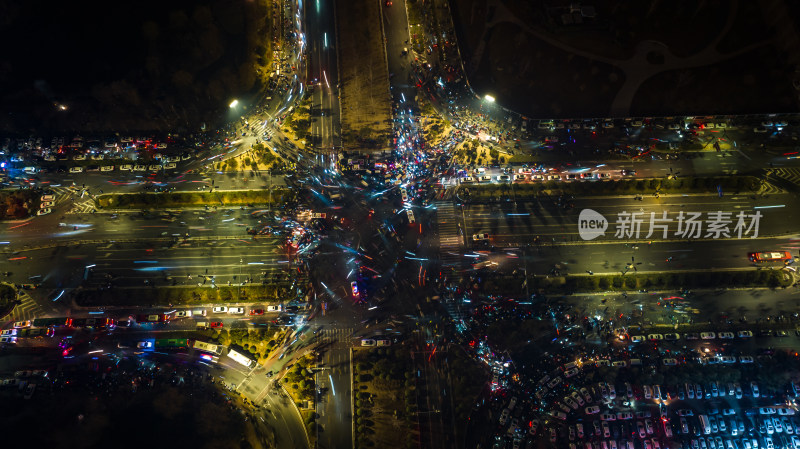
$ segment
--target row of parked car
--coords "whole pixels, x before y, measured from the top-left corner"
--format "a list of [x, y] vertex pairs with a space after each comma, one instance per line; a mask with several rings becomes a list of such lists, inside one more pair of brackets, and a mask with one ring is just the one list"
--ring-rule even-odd
[[480, 182], [526, 182], [563, 181], [592, 180], [601, 180], [610, 179], [611, 175], [605, 172], [587, 172], [583, 173], [571, 173], [529, 174], [518, 173], [512, 175], [508, 174], [504, 174], [493, 176], [486, 174], [471, 176], [460, 178], [461, 184], [466, 184]]
[[[736, 337], [744, 339], [752, 338], [754, 335], [752, 331], [746, 330], [739, 330], [736, 335], [732, 332], [712, 332], [690, 333], [683, 334], [675, 333], [660, 334], [656, 333], [647, 335], [647, 337], [640, 335], [631, 336], [631, 341], [634, 343], [644, 342], [645, 340], [656, 341], [666, 340], [667, 341], [676, 341], [682, 338], [688, 340], [697, 340], [732, 339]], [[785, 331], [775, 331], [774, 336], [786, 336], [789, 334]], [[773, 335], [773, 331], [768, 330], [769, 335]]]
[[[158, 164], [144, 165], [139, 164], [135, 165], [126, 164], [119, 166], [119, 171], [124, 171], [143, 172], [147, 171], [156, 172], [165, 169], [174, 169], [178, 167], [175, 163], [167, 163], [163, 165]], [[103, 166], [90, 166], [86, 168], [86, 171], [90, 171], [111, 172], [116, 170], [116, 166], [110, 165], [105, 165]], [[84, 167], [79, 166], [69, 167], [69, 173], [84, 173]]]

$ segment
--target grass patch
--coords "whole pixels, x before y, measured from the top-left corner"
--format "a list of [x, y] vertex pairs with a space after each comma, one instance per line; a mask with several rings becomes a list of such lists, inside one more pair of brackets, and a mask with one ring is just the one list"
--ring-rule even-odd
[[0, 317], [4, 317], [12, 311], [16, 304], [16, 290], [12, 287], [6, 284], [0, 284]]
[[0, 207], [0, 220], [19, 219], [25, 218], [35, 214], [39, 209], [39, 198], [40, 192], [27, 189], [25, 190], [8, 190], [0, 191], [0, 204], [4, 207]]

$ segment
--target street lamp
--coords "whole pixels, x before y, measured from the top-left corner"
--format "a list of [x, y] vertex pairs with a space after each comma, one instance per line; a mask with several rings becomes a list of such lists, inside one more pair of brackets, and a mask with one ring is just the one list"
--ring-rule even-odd
[[487, 93], [484, 97], [484, 100], [489, 103], [493, 103], [495, 102], [495, 98], [492, 96], [488, 94]]
[[232, 109], [235, 108], [238, 104], [239, 103], [237, 99], [235, 99], [230, 103], [229, 107]]

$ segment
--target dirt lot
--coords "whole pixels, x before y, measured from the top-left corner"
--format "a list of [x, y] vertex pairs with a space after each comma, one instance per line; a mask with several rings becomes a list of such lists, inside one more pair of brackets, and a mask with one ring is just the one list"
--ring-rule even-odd
[[800, 39], [791, 22], [793, 5], [779, 4], [768, 6], [759, 2], [702, 2], [677, 4], [665, 1], [631, 2], [619, 0], [597, 0], [590, 3], [595, 11], [570, 11], [570, 1], [543, 3], [517, 0], [465, 0], [451, 3], [464, 62], [472, 85], [479, 92], [492, 92], [501, 104], [524, 114], [545, 118], [603, 117], [613, 115], [731, 114], [767, 112], [794, 112], [800, 110], [800, 99], [792, 87], [792, 77], [800, 63]]
[[376, 151], [388, 149], [391, 130], [391, 102], [388, 71], [381, 27], [380, 2], [369, 0], [336, 1], [339, 68], [341, 83], [341, 117], [343, 146], [345, 150]]

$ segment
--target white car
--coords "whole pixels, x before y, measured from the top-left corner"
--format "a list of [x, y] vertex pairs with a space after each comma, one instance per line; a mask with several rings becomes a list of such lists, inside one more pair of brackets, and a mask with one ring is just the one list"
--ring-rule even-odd
[[269, 312], [279, 312], [282, 310], [282, 306], [280, 305], [274, 305], [272, 306], [267, 306], [267, 309], [265, 309]]
[[213, 307], [212, 312], [215, 313], [226, 313], [228, 310], [229, 309], [225, 306], [216, 306], [218, 307]]
[[142, 341], [138, 343], [137, 344], [137, 348], [141, 349], [145, 349], [152, 348], [153, 346], [153, 342], [151, 341]]
[[69, 173], [81, 173], [84, 171], [83, 167], [72, 167], [69, 169]]
[[354, 298], [359, 298], [359, 291], [358, 286], [356, 281], [352, 281], [351, 284], [351, 291], [353, 295]]
[[177, 311], [175, 314], [175, 318], [185, 318], [192, 317], [192, 311], [188, 310], [184, 311]]
[[245, 312], [245, 308], [243, 307], [232, 307], [228, 309], [228, 314], [244, 314]]
[[161, 170], [161, 165], [153, 164], [154, 165], [150, 165], [149, 168], [150, 171], [157, 171]]
[[473, 241], [488, 241], [489, 239], [489, 234], [487, 233], [480, 233], [482, 234], [477, 234], [473, 235]]
[[361, 342], [361, 346], [368, 346], [366, 347], [376, 346], [377, 342], [373, 339], [362, 339]]
[[708, 340], [714, 339], [716, 338], [716, 334], [713, 332], [702, 332], [700, 335], [701, 339]]
[[17, 341], [17, 337], [13, 336], [2, 336], [4, 337], [0, 337], [0, 344], [4, 343], [15, 344]]
[[104, 159], [104, 155], [102, 154], [98, 154], [96, 155], [92, 155], [91, 158], [93, 160], [102, 160]]
[[72, 159], [78, 161], [86, 160], [87, 158], [87, 156], [85, 155], [77, 155]]
[[17, 334], [17, 329], [6, 329], [8, 330], [3, 330], [0, 332], [0, 336], [16, 336]]
[[121, 171], [131, 171], [133, 167], [131, 166], [133, 165], [124, 164], [126, 165], [121, 165], [120, 168]]
[[43, 209], [51, 207], [53, 204], [53, 202], [51, 201], [44, 201], [40, 203], [40, 208]]
[[634, 343], [639, 343], [644, 341], [645, 339], [645, 337], [644, 336], [636, 335], [631, 337], [631, 341]]
[[133, 171], [145, 171], [147, 170], [147, 166], [143, 165], [136, 165], [133, 167]]
[[588, 414], [596, 414], [600, 412], [600, 407], [596, 405], [592, 406], [590, 406], [585, 408], [585, 413]]
[[111, 165], [101, 166], [101, 172], [109, 172], [114, 170], [114, 166]]
[[53, 209], [49, 208], [43, 208], [45, 209], [40, 209], [37, 213], [38, 216], [46, 215], [51, 213]]

